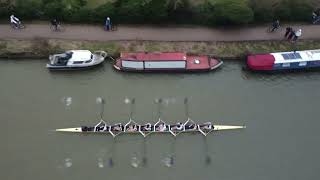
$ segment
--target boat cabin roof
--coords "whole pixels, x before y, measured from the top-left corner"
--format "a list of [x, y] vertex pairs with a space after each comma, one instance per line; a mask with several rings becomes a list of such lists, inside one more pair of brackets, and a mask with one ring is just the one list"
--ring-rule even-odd
[[69, 50], [71, 51], [67, 51], [66, 53], [70, 53], [70, 52], [72, 53], [72, 57], [68, 60], [71, 61], [86, 61], [91, 59], [91, 57], [92, 53], [88, 50]]
[[275, 59], [275, 63], [289, 63], [293, 62], [310, 61], [319, 61], [320, 59], [320, 49], [315, 50], [297, 51], [286, 52], [272, 53], [270, 54], [273, 55]]
[[186, 61], [187, 57], [186, 53], [178, 52], [142, 52], [134, 53], [122, 52], [120, 56], [120, 58], [124, 60], [135, 61], [161, 61], [165, 60], [170, 61]]

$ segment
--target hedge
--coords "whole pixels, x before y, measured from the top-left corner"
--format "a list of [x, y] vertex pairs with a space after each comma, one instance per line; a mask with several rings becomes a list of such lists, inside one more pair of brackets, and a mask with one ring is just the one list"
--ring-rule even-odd
[[201, 24], [210, 25], [239, 25], [253, 23], [270, 22], [275, 19], [279, 19], [282, 21], [310, 21], [311, 11], [316, 8], [312, 6], [317, 0], [223, 0], [206, 0], [202, 3], [197, 5], [192, 5], [191, 0], [114, 0], [104, 4], [96, 8], [91, 8], [87, 7], [87, 0], [15, 0], [14, 5], [11, 0], [0, 0], [0, 19], [7, 19], [13, 13], [23, 20], [32, 19], [37, 19], [48, 20], [55, 17], [65, 22], [90, 23], [103, 23], [107, 16], [111, 17], [114, 22], [150, 24], [169, 23]]

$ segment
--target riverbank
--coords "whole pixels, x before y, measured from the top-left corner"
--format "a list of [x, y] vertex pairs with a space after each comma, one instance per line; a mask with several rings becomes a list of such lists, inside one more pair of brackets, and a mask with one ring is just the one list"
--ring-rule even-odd
[[260, 53], [264, 53], [282, 51], [302, 50], [311, 49], [320, 49], [320, 40], [306, 40], [300, 41], [294, 44], [286, 41], [254, 41], [232, 42], [173, 42], [151, 41], [110, 41], [106, 42], [90, 41], [59, 40], [55, 39], [44, 39], [39, 38], [31, 40], [22, 40], [10, 39], [0, 40], [0, 58], [4, 59], [6, 58], [10, 59], [47, 58], [49, 54], [61, 52], [72, 49], [88, 49], [92, 51], [99, 50], [107, 51], [111, 56], [118, 57], [120, 52], [125, 51], [129, 52], [146, 51], [146, 52], [159, 51], [163, 52], [178, 51], [187, 52], [193, 54], [209, 54], [222, 59], [243, 59], [247, 54]]

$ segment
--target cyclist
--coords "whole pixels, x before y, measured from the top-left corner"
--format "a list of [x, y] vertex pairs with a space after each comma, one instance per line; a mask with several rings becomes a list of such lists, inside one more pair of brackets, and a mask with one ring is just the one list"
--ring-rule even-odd
[[279, 20], [275, 20], [272, 24], [272, 27], [271, 32], [273, 32], [280, 27], [280, 21]]
[[20, 28], [21, 22], [18, 18], [13, 15], [11, 15], [10, 18], [10, 22], [12, 26], [12, 27], [18, 29], [16, 28]]

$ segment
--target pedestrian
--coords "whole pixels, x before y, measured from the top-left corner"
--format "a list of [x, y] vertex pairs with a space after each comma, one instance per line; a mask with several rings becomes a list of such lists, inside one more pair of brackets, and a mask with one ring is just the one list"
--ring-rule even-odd
[[292, 27], [287, 27], [286, 30], [284, 37], [287, 38], [288, 38], [289, 34], [292, 33], [293, 30]]
[[287, 37], [287, 38], [290, 42], [294, 36], [295, 33], [293, 29], [292, 28]]
[[294, 32], [294, 36], [292, 40], [293, 42], [297, 41], [297, 39], [302, 35], [302, 31], [300, 28], [298, 31]]
[[111, 31], [111, 21], [109, 17], [107, 17], [105, 23], [105, 27], [107, 31]]

